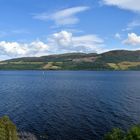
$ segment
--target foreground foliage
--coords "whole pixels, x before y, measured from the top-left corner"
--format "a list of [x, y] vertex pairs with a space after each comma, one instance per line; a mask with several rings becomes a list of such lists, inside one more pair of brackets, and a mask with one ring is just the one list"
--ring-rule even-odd
[[18, 140], [17, 134], [16, 127], [10, 120], [9, 117], [5, 116], [1, 118], [0, 119], [0, 140]]
[[138, 126], [133, 126], [129, 131], [125, 132], [124, 133], [121, 129], [117, 128], [112, 130], [112, 131], [105, 135], [105, 136], [104, 140], [140, 140], [140, 125], [136, 125]]

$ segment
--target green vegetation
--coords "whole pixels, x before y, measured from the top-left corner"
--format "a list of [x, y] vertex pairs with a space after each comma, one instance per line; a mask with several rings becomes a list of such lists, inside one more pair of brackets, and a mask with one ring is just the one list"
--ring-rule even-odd
[[122, 61], [124, 62], [116, 63], [109, 63], [107, 64], [115, 70], [128, 70], [133, 69], [131, 70], [135, 69], [138, 70], [136, 69], [140, 70], [139, 68], [140, 66], [140, 62], [132, 62]]
[[[131, 129], [126, 132], [125, 132], [118, 128], [113, 129], [113, 130], [105, 135], [104, 140], [140, 140], [140, 125], [135, 125], [137, 126], [133, 126]], [[12, 123], [14, 122], [11, 122], [8, 116], [3, 116], [5, 117], [0, 118], [0, 140], [19, 140], [17, 131], [16, 126]], [[48, 138], [48, 136], [44, 135], [45, 136], [40, 136], [43, 138]]]
[[1, 118], [0, 119], [0, 140], [18, 140], [16, 126], [10, 121], [9, 117], [5, 116]]
[[123, 132], [121, 129], [117, 128], [112, 130], [112, 131], [105, 135], [104, 140], [140, 140], [140, 127], [138, 124], [137, 126], [133, 126], [128, 132]]
[[100, 54], [92, 53], [88, 54], [82, 53], [71, 53], [58, 55], [54, 55], [38, 57], [29, 57], [13, 59], [0, 62], [0, 70], [140, 70], [140, 51], [132, 51], [118, 50], [114, 50], [116, 51], [111, 51], [104, 53]]

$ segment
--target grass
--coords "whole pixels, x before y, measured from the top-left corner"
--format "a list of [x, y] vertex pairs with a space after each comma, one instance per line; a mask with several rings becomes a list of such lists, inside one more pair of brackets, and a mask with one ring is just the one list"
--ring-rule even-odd
[[136, 67], [140, 66], [140, 62], [134, 62], [122, 61], [124, 62], [116, 63], [108, 63], [109, 66], [113, 68], [115, 69], [113, 70], [127, 70], [133, 68], [131, 67]]
[[49, 62], [43, 66], [43, 69], [50, 70], [58, 70], [62, 68], [58, 66], [56, 66], [54, 62]]
[[18, 61], [16, 62], [0, 62], [0, 70], [139, 70], [140, 68], [140, 62], [131, 62], [125, 61], [117, 63], [107, 63], [87, 62], [75, 62], [71, 61], [63, 62], [28, 62]]

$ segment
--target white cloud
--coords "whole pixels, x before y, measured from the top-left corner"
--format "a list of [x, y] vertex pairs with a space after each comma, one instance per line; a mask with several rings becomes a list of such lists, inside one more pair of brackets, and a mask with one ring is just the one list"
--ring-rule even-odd
[[56, 33], [52, 35], [49, 39], [49, 41], [51, 46], [55, 46], [55, 47], [57, 51], [61, 50], [63, 52], [98, 52], [102, 50], [102, 46], [104, 45], [104, 41], [96, 35], [90, 35], [76, 36], [72, 36], [74, 35], [70, 32], [65, 31], [61, 31], [61, 32]]
[[135, 28], [140, 26], [140, 21], [139, 20], [135, 20], [131, 22], [127, 25], [127, 30], [131, 30]]
[[130, 10], [136, 12], [140, 12], [140, 0], [103, 0], [104, 3], [108, 5], [111, 5], [116, 6], [122, 9]]
[[125, 43], [123, 44], [135, 46], [140, 45], [140, 36], [136, 35], [138, 34], [133, 33], [129, 33], [128, 36], [128, 38], [122, 42]]
[[116, 39], [121, 39], [121, 35], [118, 33], [116, 33], [115, 36]]
[[0, 44], [0, 55], [6, 56], [10, 58], [17, 57], [33, 56], [40, 56], [42, 54], [47, 54], [49, 49], [49, 46], [46, 44], [40, 41], [36, 41], [29, 43], [25, 43], [11, 42], [1, 41]]
[[47, 38], [47, 43], [43, 42], [39, 40], [34, 41], [29, 43], [9, 42], [5, 41], [0, 41], [0, 56], [4, 58], [14, 58], [18, 57], [35, 56], [40, 56], [44, 55], [64, 53], [75, 52], [87, 52], [85, 53], [92, 52], [101, 52], [105, 51], [103, 48], [104, 44], [104, 40], [100, 38], [96, 35], [91, 34], [91, 35], [74, 36], [71, 32], [66, 31], [62, 31], [53, 34], [49, 36], [48, 40]]
[[79, 12], [83, 12], [89, 9], [89, 7], [85, 6], [77, 6], [79, 7], [74, 7], [61, 10], [51, 14], [45, 13], [37, 14], [33, 16], [33, 18], [46, 21], [50, 20], [54, 21], [56, 25], [68, 25], [75, 24], [79, 22], [79, 20], [76, 16], [76, 14], [81, 13]]
[[122, 29], [122, 31], [131, 31], [136, 28], [140, 27], [140, 20], [138, 19], [134, 19], [136, 20], [133, 20], [127, 24], [125, 28]]
[[22, 44], [21, 46], [19, 43], [15, 42], [9, 42], [1, 41], [0, 44], [0, 49], [1, 53], [9, 55], [23, 55], [27, 52], [26, 51], [25, 45]]

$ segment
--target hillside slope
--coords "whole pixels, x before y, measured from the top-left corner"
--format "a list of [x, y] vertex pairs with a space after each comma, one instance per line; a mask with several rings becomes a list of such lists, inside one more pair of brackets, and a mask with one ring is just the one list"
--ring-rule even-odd
[[113, 50], [115, 51], [111, 51], [100, 54], [92, 53], [87, 54], [85, 53], [70, 53], [57, 55], [53, 55], [38, 57], [30, 57], [18, 58], [4, 61], [0, 62], [0, 69], [3, 70], [140, 70], [140, 50], [136, 51], [118, 50]]

